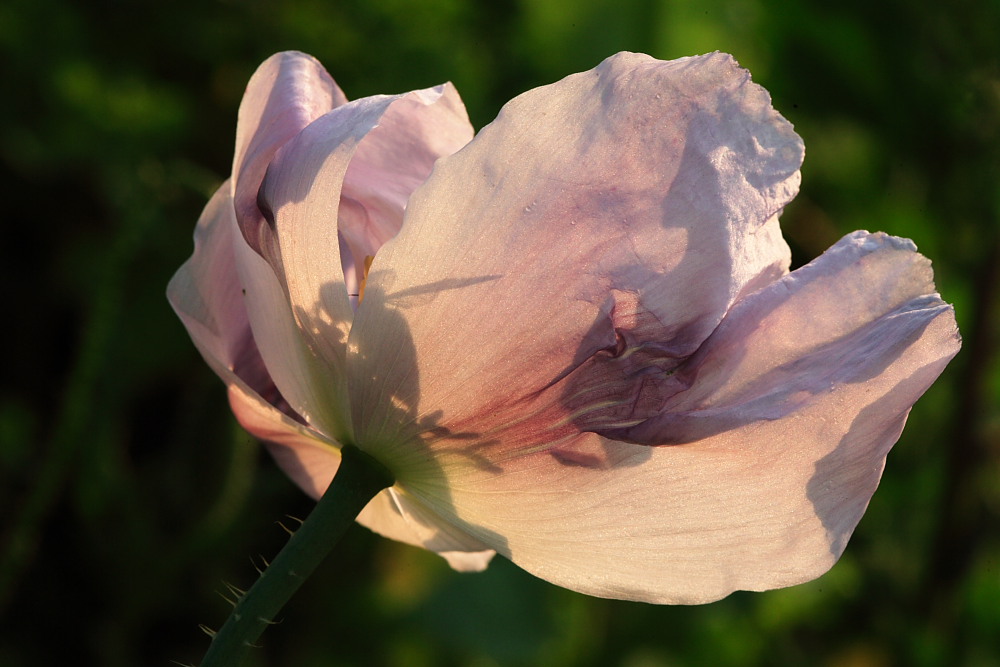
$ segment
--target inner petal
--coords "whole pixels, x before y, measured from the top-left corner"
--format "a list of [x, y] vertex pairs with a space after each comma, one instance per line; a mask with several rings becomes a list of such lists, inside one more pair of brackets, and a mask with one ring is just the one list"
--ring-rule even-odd
[[375, 256], [383, 245], [397, 234], [402, 227], [405, 208], [412, 193], [428, 178], [438, 158], [455, 152], [472, 139], [473, 131], [457, 93], [449, 83], [435, 88], [408, 93], [394, 101], [379, 120], [378, 125], [362, 139], [348, 166], [339, 199], [337, 223], [345, 282], [352, 307], [357, 309], [369, 262], [360, 259]]

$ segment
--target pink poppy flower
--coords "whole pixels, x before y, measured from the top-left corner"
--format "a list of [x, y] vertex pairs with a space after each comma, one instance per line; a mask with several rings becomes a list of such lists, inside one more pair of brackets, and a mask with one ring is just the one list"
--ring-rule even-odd
[[733, 592], [789, 586], [818, 577], [836, 562], [878, 484], [887, 453], [899, 436], [910, 408], [960, 348], [953, 310], [936, 295], [930, 264], [908, 240], [864, 232], [849, 234], [813, 262], [793, 272], [777, 216], [797, 192], [804, 145], [764, 91], [727, 55], [719, 53], [667, 62], [629, 53], [513, 99], [476, 137], [452, 85], [349, 102], [317, 61], [301, 53], [281, 53], [266, 61], [251, 79], [240, 110], [232, 178], [213, 196], [196, 228], [194, 254], [171, 281], [168, 296], [204, 357], [228, 387], [232, 409], [243, 426], [266, 443], [283, 469], [310, 495], [320, 497], [338, 468], [340, 444], [353, 444], [389, 468], [397, 481], [368, 504], [358, 521], [380, 534], [438, 552], [458, 569], [481, 569], [496, 551], [554, 584], [598, 596], [666, 603], [702, 603]]

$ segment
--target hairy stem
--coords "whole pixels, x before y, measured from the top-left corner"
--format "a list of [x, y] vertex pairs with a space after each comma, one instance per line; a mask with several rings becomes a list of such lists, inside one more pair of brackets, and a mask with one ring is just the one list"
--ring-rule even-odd
[[284, 605], [330, 552], [366, 504], [380, 491], [394, 483], [391, 474], [375, 460], [354, 447], [344, 446], [341, 463], [333, 481], [314, 509], [255, 583], [245, 594], [235, 591], [238, 598], [229, 619], [214, 636], [200, 667], [233, 667], [241, 664], [265, 629]]

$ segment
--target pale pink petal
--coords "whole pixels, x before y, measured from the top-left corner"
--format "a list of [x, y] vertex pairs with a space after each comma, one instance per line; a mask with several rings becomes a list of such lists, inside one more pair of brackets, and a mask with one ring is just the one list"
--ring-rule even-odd
[[473, 138], [473, 130], [458, 93], [450, 83], [433, 89], [418, 91], [402, 97], [388, 108], [375, 128], [364, 137], [353, 156], [344, 179], [339, 216], [339, 230], [350, 251], [342, 256], [348, 292], [353, 295], [358, 293], [357, 287], [363, 278], [364, 259], [368, 256], [375, 256], [380, 247], [400, 230], [407, 201], [413, 191], [427, 179], [435, 163], [440, 157], [454, 153]]
[[[844, 240], [819, 260], [739, 304], [694, 360], [697, 368], [690, 391], [693, 411], [675, 422], [668, 411], [661, 422], [651, 419], [645, 430], [663, 429], [658, 438], [689, 443], [655, 447], [611, 441], [589, 432], [561, 443], [562, 454], [546, 449], [485, 464], [451, 449], [435, 451], [435, 462], [406, 484], [407, 491], [460, 528], [529, 571], [553, 583], [593, 595], [668, 603], [705, 603], [738, 590], [763, 590], [801, 583], [823, 574], [838, 559], [878, 484], [887, 453], [900, 434], [910, 408], [960, 348], [953, 311], [934, 294], [926, 260], [901, 240], [858, 233]], [[691, 429], [694, 421], [701, 429], [675, 438], [672, 428]], [[676, 406], [688, 402], [678, 394]]]
[[421, 503], [394, 486], [379, 494], [365, 509], [358, 518], [359, 522], [384, 537], [424, 548], [437, 553], [447, 560], [452, 567], [459, 571], [482, 571], [496, 553], [467, 534], [423, 507]]
[[492, 559], [497, 553], [491, 549], [486, 549], [481, 551], [443, 551], [437, 553], [455, 570], [461, 572], [479, 572], [485, 570], [488, 566]]
[[[236, 418], [249, 432], [268, 443], [291, 477], [308, 489], [313, 478], [335, 471], [339, 456], [336, 443], [304, 424], [301, 416], [295, 413], [277, 390], [266, 369], [252, 335], [237, 267], [236, 244], [246, 246], [236, 227], [229, 184], [225, 183], [214, 195], [202, 214], [195, 232], [195, 252], [172, 279], [168, 287], [168, 297], [205, 359], [228, 387], [230, 403]], [[287, 464], [290, 459], [282, 453], [294, 451], [307, 465], [308, 473]], [[333, 457], [332, 468], [325, 462]]]
[[[377, 494], [357, 517], [359, 523], [384, 537], [433, 551], [445, 558], [454, 569], [461, 571], [480, 571], [486, 567], [495, 552], [422, 507], [395, 488], [391, 487]], [[245, 400], [238, 389], [230, 388], [230, 402], [242, 426], [262, 440], [286, 474], [311, 496], [317, 499], [325, 492], [339, 468], [340, 458], [339, 449], [324, 444], [322, 436], [308, 438], [312, 432], [257, 403]]]
[[[367, 98], [348, 103], [313, 122], [284, 146], [273, 159], [260, 191], [258, 200], [273, 224], [280, 252], [277, 262], [270, 260], [279, 281], [268, 288], [273, 293], [259, 311], [260, 320], [254, 318], [255, 309], [250, 309], [254, 331], [266, 360], [265, 343], [258, 334], [258, 321], [263, 327], [274, 309], [282, 313], [290, 309], [289, 327], [300, 332], [307, 350], [322, 361], [322, 372], [313, 379], [326, 382], [338, 405], [345, 404], [341, 397], [345, 374], [344, 366], [345, 346], [353, 315], [341, 262], [341, 243], [337, 222], [345, 176], [358, 148], [384, 120], [389, 124], [385, 132], [374, 135], [373, 141], [395, 140], [416, 143], [418, 137], [433, 137], [439, 126], [451, 137], [457, 101], [449, 87], [436, 90]], [[405, 174], [425, 168], [431, 149], [414, 146], [409, 166], [400, 172]], [[286, 293], [285, 306], [279, 306], [280, 295], [273, 288], [277, 285]], [[437, 101], [443, 101], [444, 115], [435, 108]], [[283, 392], [285, 389], [274, 368], [276, 382]], [[426, 145], [435, 148], [439, 143], [427, 138]], [[337, 414], [338, 423], [348, 423]], [[387, 188], [398, 187], [387, 181]]]
[[202, 213], [195, 230], [195, 251], [170, 280], [167, 290], [168, 299], [210, 365], [214, 368], [220, 364], [228, 368], [241, 354], [249, 336], [249, 325], [240, 294], [241, 289], [233, 257], [230, 232], [231, 200], [228, 194], [229, 186], [227, 181], [214, 194]]
[[[461, 152], [439, 161], [432, 176], [410, 199], [402, 232], [377, 255], [351, 336], [351, 403], [358, 439], [372, 450], [386, 448], [384, 460], [420, 462], [410, 441], [417, 432], [431, 429], [460, 448], [465, 437], [497, 438], [514, 450], [572, 435], [558, 381], [591, 358], [617, 355], [614, 364], [590, 364], [587, 380], [606, 426], [633, 424], [648, 416], [652, 405], [674, 391], [668, 372], [702, 343], [738, 296], [785, 274], [789, 256], [775, 216], [796, 192], [803, 146], [787, 122], [771, 108], [768, 95], [728, 56], [717, 54], [666, 63], [635, 54], [619, 54], [595, 69], [519, 96]], [[635, 373], [648, 373], [646, 385], [629, 378]]]
[[318, 498], [326, 488], [339, 466], [340, 459], [339, 444], [313, 429], [284, 415], [248, 389], [242, 382], [231, 382], [228, 392], [230, 405], [241, 426], [264, 443], [279, 465], [291, 479], [314, 498]]
[[347, 443], [351, 438], [350, 416], [346, 395], [346, 381], [339, 366], [332, 363], [310, 346], [310, 337], [300, 329], [284, 291], [268, 262], [250, 248], [237, 232], [234, 247], [238, 272], [243, 289], [243, 298], [255, 340], [266, 367], [276, 386], [294, 410], [310, 425], [335, 440]]
[[[229, 399], [234, 415], [245, 429], [263, 442], [284, 472], [301, 488], [317, 500], [325, 491], [338, 470], [341, 458], [338, 443], [287, 416], [262, 400], [242, 382], [230, 376]], [[480, 571], [485, 569], [495, 552], [427, 510], [394, 487], [377, 494], [356, 519], [359, 523], [385, 537], [433, 551], [445, 558], [454, 569], [461, 571]]]
[[171, 279], [167, 293], [169, 301], [181, 319], [202, 355], [217, 374], [224, 378], [231, 372], [259, 395], [288, 414], [292, 412], [270, 378], [253, 338], [242, 294], [242, 287], [237, 273], [233, 245], [235, 236], [230, 188], [228, 181], [214, 194], [202, 214], [195, 231], [195, 249], [192, 256]]
[[318, 61], [309, 55], [298, 52], [282, 52], [271, 57], [261, 65], [250, 79], [239, 110], [232, 185], [237, 218], [244, 237], [254, 250], [271, 260], [275, 256], [274, 240], [257, 205], [257, 194], [267, 167], [277, 150], [315, 119], [347, 101], [343, 93]]
[[[336, 389], [344, 381], [305, 345], [281, 285], [268, 261], [252, 250], [239, 233], [228, 182], [212, 198], [196, 229], [196, 252], [170, 282], [169, 297], [207, 361], [228, 385], [231, 407], [242, 426], [265, 443], [283, 470], [310, 495], [318, 498], [330, 483], [340, 463], [339, 444], [330, 435], [346, 434], [346, 421], [335, 414], [343, 403]], [[353, 177], [356, 200], [372, 210], [373, 233], [365, 230], [362, 222], [355, 225], [362, 240], [389, 233], [385, 230], [401, 223], [402, 210], [390, 210], [427, 176], [437, 155], [459, 148], [472, 135], [460, 101], [450, 86], [386, 100], [388, 109], [376, 131], [365, 136], [355, 157], [361, 159]], [[457, 569], [476, 570], [484, 568], [494, 552], [446, 524], [436, 528], [433, 516], [389, 489], [371, 502], [358, 521], [401, 541], [439, 552]], [[275, 119], [260, 122], [265, 137], [256, 136], [249, 153], [260, 162], [282, 142], [281, 130], [296, 126], [294, 120], [300, 109], [292, 105]], [[266, 63], [252, 82], [243, 108], [254, 109], [254, 89], [266, 88], [259, 80], [281, 62], [310, 70], [316, 62], [297, 54], [286, 54]], [[408, 159], [392, 164], [382, 164], [372, 151], [390, 149]], [[290, 405], [276, 387], [258, 349], [258, 340], [277, 381], [289, 396]], [[284, 83], [293, 87], [299, 83], [291, 74]], [[369, 243], [360, 249], [374, 253], [378, 247]], [[377, 178], [387, 191], [379, 196]]]
[[[675, 379], [686, 388], [665, 402], [660, 414], [630, 428], [611, 430], [604, 435], [645, 444], [684, 443], [763, 419], [774, 420], [794, 413], [804, 404], [842, 384], [866, 382], [922, 335], [925, 327], [940, 319], [953, 322], [952, 310], [935, 292], [930, 262], [917, 252], [912, 242], [878, 233], [856, 232], [845, 237], [813, 262], [738, 303], [697, 353], [676, 370]], [[947, 361], [958, 351], [957, 329], [954, 336], [941, 344], [940, 353]]]

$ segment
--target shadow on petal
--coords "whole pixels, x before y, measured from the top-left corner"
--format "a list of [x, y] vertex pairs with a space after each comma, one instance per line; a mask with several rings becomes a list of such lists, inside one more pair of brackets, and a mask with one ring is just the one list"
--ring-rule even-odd
[[835, 449], [816, 463], [815, 473], [807, 485], [807, 495], [828, 533], [831, 553], [837, 558], [842, 554], [854, 529], [863, 515], [879, 483], [887, 455], [900, 436], [911, 406], [942, 371], [942, 363], [924, 366], [894, 387], [885, 395], [861, 411]]
[[[453, 457], [460, 457], [464, 465], [471, 465], [495, 475], [501, 471], [491, 460], [479, 453], [479, 447], [489, 445], [480, 433], [450, 428], [444, 424], [442, 410], [421, 409], [421, 370], [409, 325], [403, 313], [410, 302], [431, 299], [443, 290], [456, 289], [495, 279], [491, 276], [443, 281], [387, 293], [393, 282], [391, 272], [383, 270], [379, 279], [369, 281], [346, 344], [349, 392], [355, 444], [388, 467], [395, 476], [395, 511], [415, 532], [413, 541], [435, 551], [479, 553], [487, 547], [448, 520], [456, 515], [446, 474], [442, 466]], [[343, 289], [343, 285], [334, 282], [323, 289]], [[497, 535], [488, 548], [504, 543]]]

